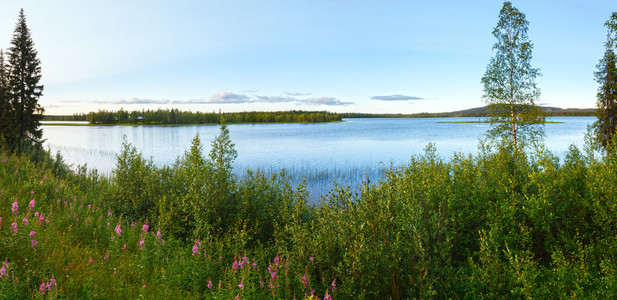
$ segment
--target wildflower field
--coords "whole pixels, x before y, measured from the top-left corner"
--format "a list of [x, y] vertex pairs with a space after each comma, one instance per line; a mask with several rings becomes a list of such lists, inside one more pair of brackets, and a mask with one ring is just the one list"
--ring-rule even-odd
[[321, 202], [310, 206], [304, 186], [291, 186], [285, 174], [268, 175], [254, 170], [239, 180], [231, 172], [235, 152], [224, 127], [208, 155], [203, 155], [201, 141], [196, 136], [190, 149], [171, 166], [160, 168], [143, 158], [131, 145], [125, 144], [113, 175], [108, 178], [82, 170], [69, 171], [59, 157], [33, 160], [29, 156], [0, 154], [0, 297], [7, 299], [101, 298], [200, 299], [380, 299], [435, 298], [614, 298], [617, 294], [617, 154], [613, 149], [601, 157], [572, 148], [563, 162], [547, 151], [513, 154], [509, 149], [484, 147], [477, 156], [455, 154], [448, 160], [438, 157], [430, 144], [424, 155], [411, 157], [409, 163], [384, 170], [380, 182], [367, 182], [356, 189], [337, 184]]

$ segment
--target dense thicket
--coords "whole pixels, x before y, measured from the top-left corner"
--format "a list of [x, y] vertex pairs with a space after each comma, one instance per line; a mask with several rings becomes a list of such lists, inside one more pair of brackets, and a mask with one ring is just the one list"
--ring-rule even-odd
[[292, 188], [284, 174], [269, 175], [253, 171], [239, 179], [232, 176], [229, 167], [236, 155], [224, 127], [207, 156], [202, 155], [202, 143], [197, 136], [186, 154], [172, 166], [160, 168], [143, 158], [131, 145], [125, 144], [112, 177], [108, 179], [93, 174], [64, 172], [61, 164], [48, 160], [47, 166], [31, 164], [26, 158], [2, 154], [0, 162], [0, 195], [9, 201], [0, 206], [0, 261], [4, 261], [0, 274], [0, 294], [19, 299], [44, 295], [74, 298], [154, 297], [177, 298], [300, 298], [313, 292], [321, 298], [327, 295], [347, 299], [393, 298], [566, 298], [570, 297], [611, 298], [617, 294], [617, 171], [617, 151], [611, 147], [605, 156], [589, 155], [572, 146], [562, 162], [545, 149], [532, 154], [482, 146], [477, 156], [458, 154], [444, 161], [430, 144], [423, 156], [412, 156], [408, 163], [384, 170], [381, 180], [354, 188], [338, 185], [316, 206], [307, 204], [308, 195], [302, 186]]
[[212, 112], [213, 113], [182, 111], [175, 109], [159, 109], [155, 110], [129, 111], [120, 110], [115, 112], [102, 110], [88, 113], [86, 119], [92, 124], [168, 124], [220, 124], [220, 117], [223, 115], [227, 123], [281, 123], [294, 122], [308, 123], [323, 122], [340, 121], [341, 117], [337, 114], [323, 111], [292, 111], [270, 112], [250, 112], [222, 113]]

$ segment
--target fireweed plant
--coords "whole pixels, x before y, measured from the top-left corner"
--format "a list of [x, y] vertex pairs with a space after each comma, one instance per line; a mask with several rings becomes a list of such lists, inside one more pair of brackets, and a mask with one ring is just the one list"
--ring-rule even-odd
[[582, 152], [573, 146], [562, 161], [543, 148], [531, 153], [481, 144], [476, 156], [457, 153], [444, 161], [430, 144], [423, 155], [412, 156], [408, 163], [383, 170], [382, 179], [355, 188], [338, 184], [316, 205], [307, 204], [308, 194], [303, 186], [292, 187], [284, 173], [270, 175], [252, 170], [240, 179], [232, 175], [232, 165], [236, 154], [225, 125], [206, 156], [198, 135], [186, 153], [171, 166], [158, 168], [125, 142], [112, 177], [103, 177], [82, 168], [70, 172], [59, 157], [34, 160], [27, 155], [0, 154], [0, 298], [14, 299], [43, 298], [255, 299], [498, 298], [506, 297], [529, 298], [615, 298], [617, 289], [617, 152], [613, 146], [607, 153]]

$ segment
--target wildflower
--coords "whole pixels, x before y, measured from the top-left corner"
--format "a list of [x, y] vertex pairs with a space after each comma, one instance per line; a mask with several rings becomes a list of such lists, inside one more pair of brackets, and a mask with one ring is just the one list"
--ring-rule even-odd
[[157, 238], [161, 238], [161, 234], [160, 229], [157, 229], [157, 233], [156, 234]]
[[238, 286], [242, 291], [244, 289], [244, 285], [242, 281], [241, 284], [240, 282]]
[[260, 279], [260, 286], [263, 290], [264, 287], [264, 283], [263, 280]]
[[309, 260], [312, 264], [314, 260], [314, 257], [310, 257]]
[[91, 204], [88, 204], [88, 208], [90, 211], [91, 207]]
[[211, 281], [210, 279], [207, 285], [208, 288], [211, 289], [212, 289], [213, 286]]
[[31, 247], [33, 248], [37, 246], [37, 240], [33, 239], [31, 242]]
[[236, 300], [240, 300], [241, 299], [238, 293], [237, 296], [233, 299]]
[[144, 283], [142, 287], [143, 288], [145, 289], [146, 288], [146, 284]]
[[93, 263], [93, 260], [90, 256], [89, 261], [89, 263]]
[[42, 282], [39, 289], [40, 290], [42, 294], [44, 294], [46, 290], [46, 286], [44, 282]]
[[44, 183], [42, 179], [40, 182], [40, 185], [43, 185]]
[[147, 224], [144, 224], [142, 228], [142, 231], [145, 233], [143, 234], [147, 234], [149, 227]]
[[38, 219], [39, 223], [42, 223], [44, 220], [45, 219], [43, 215], [41, 213]]
[[28, 225], [28, 219], [26, 218], [24, 218], [22, 222], [24, 225]]
[[331, 285], [333, 291], [337, 289], [336, 283], [336, 279], [334, 279]]
[[108, 215], [109, 217], [113, 215], [112, 214], [111, 209], [108, 210]]
[[53, 277], [50, 279], [50, 285], [53, 284], [55, 286], [57, 286], [56, 281]]
[[140, 250], [144, 250], [143, 249], [145, 245], [145, 242], [143, 238], [142, 237], [139, 243], [139, 246]]
[[126, 248], [126, 244], [123, 244], [122, 250], [124, 251]]
[[120, 223], [118, 223], [114, 230], [118, 236], [120, 236], [122, 231], [121, 228], [121, 227]]
[[304, 289], [307, 289], [308, 287], [309, 280], [308, 279], [307, 275], [305, 274], [302, 278], [302, 282], [304, 285]]
[[275, 266], [277, 266], [279, 263], [279, 259], [278, 254], [274, 259]]
[[29, 203], [28, 207], [29, 209], [33, 209], [35, 204], [35, 200], [33, 198]]
[[107, 254], [104, 256], [104, 260], [109, 260], [109, 253], [105, 253]]
[[34, 236], [35, 234], [34, 230], [33, 232], [32, 230], [29, 235], [30, 236]]
[[12, 224], [12, 229], [13, 233], [17, 233], [17, 224], [18, 223], [14, 222]]
[[36, 219], [37, 218], [39, 217], [39, 212], [38, 211], [36, 212], [35, 213], [34, 215]]
[[16, 216], [18, 213], [18, 204], [16, 200], [12, 205], [12, 211]]
[[328, 293], [328, 291], [326, 291], [326, 293], [324, 297], [324, 300], [332, 300], [331, 294], [330, 296]]
[[0, 278], [3, 278], [1, 277], [6, 276], [6, 268], [8, 265], [5, 261], [0, 268]]

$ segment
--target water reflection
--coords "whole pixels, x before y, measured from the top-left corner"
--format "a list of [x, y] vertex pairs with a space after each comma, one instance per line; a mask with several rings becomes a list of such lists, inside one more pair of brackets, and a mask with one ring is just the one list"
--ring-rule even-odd
[[[327, 191], [334, 178], [345, 179], [352, 185], [359, 184], [366, 174], [374, 180], [378, 178], [382, 169], [392, 164], [406, 163], [411, 155], [422, 154], [428, 143], [435, 143], [439, 155], [444, 158], [450, 158], [454, 152], [477, 153], [478, 140], [482, 138], [489, 125], [476, 123], [451, 123], [470, 121], [478, 118], [430, 118], [426, 119], [350, 119], [337, 123], [311, 124], [255, 124], [229, 125], [231, 138], [238, 152], [235, 168], [238, 174], [243, 174], [246, 168], [277, 172], [284, 168], [293, 178], [296, 184], [301, 182], [301, 177], [306, 177], [313, 197]], [[115, 157], [120, 151], [123, 136], [147, 158], [151, 158], [157, 166], [170, 165], [190, 147], [192, 138], [199, 132], [206, 156], [210, 149], [210, 142], [219, 132], [219, 126], [205, 125], [201, 126], [157, 127], [122, 126], [43, 126], [45, 145], [54, 152], [60, 151], [66, 162], [76, 165], [87, 165], [89, 169], [96, 169], [103, 174], [110, 174], [115, 165]], [[550, 123], [546, 125], [547, 138], [545, 145], [559, 157], [564, 157], [570, 143], [582, 147], [587, 125], [594, 121], [594, 117], [562, 117], [551, 119], [560, 123]]]

